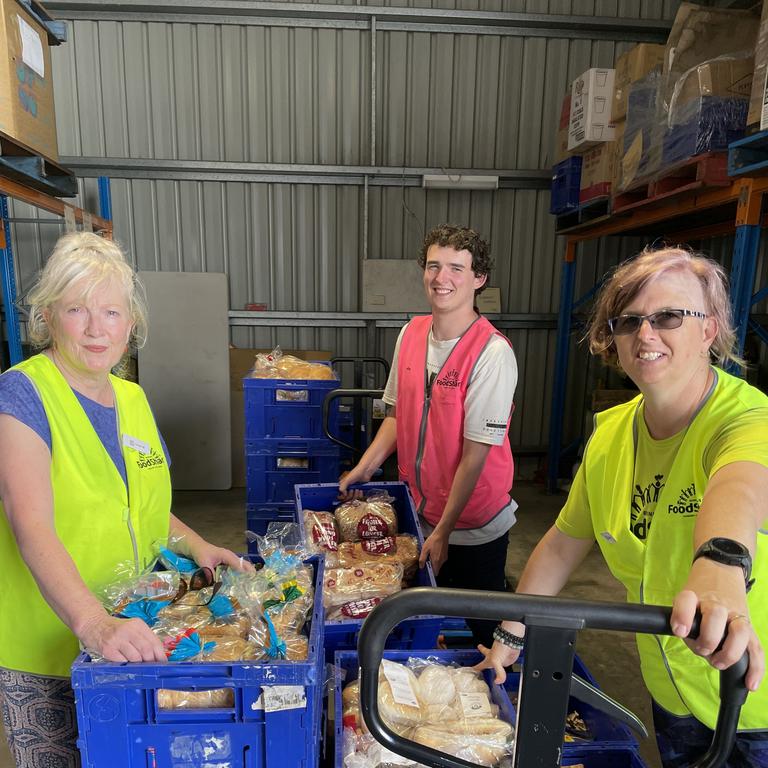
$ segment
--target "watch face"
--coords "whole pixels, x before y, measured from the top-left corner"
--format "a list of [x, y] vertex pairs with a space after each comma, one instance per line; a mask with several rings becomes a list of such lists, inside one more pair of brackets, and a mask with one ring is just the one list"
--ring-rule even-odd
[[738, 542], [727, 538], [716, 538], [712, 540], [713, 546], [723, 552], [730, 555], [742, 556], [748, 552], [744, 546]]

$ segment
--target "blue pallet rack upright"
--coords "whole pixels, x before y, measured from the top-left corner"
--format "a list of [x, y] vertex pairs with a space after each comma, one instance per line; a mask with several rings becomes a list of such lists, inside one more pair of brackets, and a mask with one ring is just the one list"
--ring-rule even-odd
[[[731, 299], [738, 340], [738, 349], [742, 352], [747, 329], [751, 329], [764, 343], [768, 344], [768, 332], [749, 316], [751, 306], [768, 297], [768, 286], [753, 294], [761, 229], [764, 225], [765, 196], [768, 191], [768, 176], [739, 178], [726, 187], [704, 188], [684, 198], [667, 200], [648, 207], [640, 207], [616, 217], [579, 225], [557, 233], [567, 237], [561, 272], [561, 286], [548, 450], [547, 491], [557, 491], [558, 469], [561, 454], [568, 371], [568, 359], [574, 311], [594, 294], [599, 286], [594, 287], [580, 299], [574, 300], [575, 276], [577, 244], [609, 235], [648, 234], [655, 238], [660, 235], [678, 242], [692, 241], [728, 234], [735, 231], [735, 238], [731, 274]], [[735, 218], [701, 226], [694, 224], [691, 217], [704, 211], [721, 209], [734, 203], [736, 207]]]
[[[17, 306], [17, 290], [13, 247], [8, 202], [9, 197], [58, 215], [64, 217], [67, 207], [73, 211], [75, 221], [82, 224], [89, 214], [82, 209], [66, 204], [59, 198], [0, 175], [0, 275], [10, 365], [14, 365], [22, 361], [23, 357], [21, 338], [19, 312]], [[110, 185], [107, 177], [99, 177], [100, 217], [90, 216], [92, 226], [104, 236], [111, 239], [112, 233]], [[54, 219], [39, 219], [40, 223], [60, 223]], [[41, 180], [35, 180], [39, 188]]]

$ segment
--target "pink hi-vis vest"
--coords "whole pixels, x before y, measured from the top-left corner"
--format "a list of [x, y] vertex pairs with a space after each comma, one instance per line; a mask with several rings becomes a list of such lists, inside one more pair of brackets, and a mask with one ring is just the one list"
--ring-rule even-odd
[[[428, 342], [432, 316], [421, 316], [410, 320], [399, 348], [396, 410], [398, 467], [400, 479], [408, 483], [420, 513], [433, 526], [438, 523], [444, 510], [463, 451], [464, 435], [464, 404], [471, 376], [478, 359], [492, 337], [497, 335], [510, 342], [484, 318], [480, 316], [459, 339], [442, 368], [430, 385], [426, 367]], [[491, 447], [477, 485], [455, 525], [457, 529], [481, 528], [509, 504], [514, 468], [510, 445], [506, 438], [501, 445]]]

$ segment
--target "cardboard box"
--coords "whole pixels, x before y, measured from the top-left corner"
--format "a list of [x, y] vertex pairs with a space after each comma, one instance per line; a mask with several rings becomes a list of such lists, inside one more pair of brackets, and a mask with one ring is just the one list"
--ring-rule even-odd
[[599, 144], [586, 152], [582, 156], [582, 168], [579, 197], [579, 203], [582, 204], [593, 199], [610, 195], [616, 156], [616, 143], [612, 141]]
[[583, 151], [601, 142], [614, 140], [614, 127], [610, 120], [613, 94], [615, 70], [594, 68], [588, 70], [573, 82], [571, 92], [572, 97], [569, 127], [568, 149]]
[[630, 85], [643, 79], [651, 70], [663, 66], [665, 46], [647, 43], [641, 43], [632, 48], [617, 59], [615, 65], [614, 92], [612, 103], [612, 119], [613, 123], [626, 118], [628, 90]]
[[565, 95], [562, 102], [558, 127], [555, 139], [555, 143], [554, 160], [552, 164], [555, 165], [571, 155], [568, 149], [568, 143], [569, 127], [571, 107], [571, 93], [570, 89]]
[[[230, 395], [232, 478], [232, 487], [245, 487], [244, 428], [244, 400], [242, 380], [253, 366], [256, 354], [269, 352], [273, 350], [259, 349], [237, 348], [231, 347], [230, 352]], [[289, 354], [307, 360], [319, 361], [331, 359], [333, 353], [326, 351], [312, 350], [308, 351], [292, 350], [283, 350], [283, 354]]]
[[766, 74], [768, 70], [768, 0], [763, 0], [762, 13], [760, 21], [754, 55], [754, 74], [750, 98], [750, 102], [747, 121], [748, 125], [759, 124], [763, 131], [768, 125], [768, 119], [765, 125], [760, 121], [764, 110], [764, 104], [768, 104], [766, 97]]
[[27, 11], [17, 0], [0, 0], [0, 130], [35, 153], [57, 161], [58, 155], [53, 92], [53, 80], [47, 32]]
[[611, 184], [610, 193], [613, 198], [621, 190], [622, 176], [622, 164], [624, 149], [624, 137], [626, 125], [626, 120], [620, 120], [615, 125], [615, 134], [616, 138], [613, 144], [614, 152], [613, 171], [611, 179]]
[[483, 292], [475, 297], [475, 303], [481, 314], [501, 313], [501, 309], [500, 288], [496, 287], [487, 287]]

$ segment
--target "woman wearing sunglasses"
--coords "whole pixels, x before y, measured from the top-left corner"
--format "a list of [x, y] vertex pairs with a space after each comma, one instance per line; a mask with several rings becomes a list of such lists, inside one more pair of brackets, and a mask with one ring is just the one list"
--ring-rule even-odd
[[[595, 427], [567, 500], [554, 525], [535, 548], [519, 580], [518, 593], [557, 595], [596, 541], [614, 575], [626, 586], [629, 602], [671, 605], [673, 637], [637, 636], [643, 676], [652, 698], [657, 739], [664, 766], [684, 766], [707, 749], [718, 710], [718, 673], [749, 651], [748, 696], [739, 724], [739, 734], [729, 766], [768, 766], [768, 686], [759, 687], [765, 668], [763, 647], [768, 635], [768, 396], [723, 369], [739, 365], [725, 276], [720, 266], [700, 255], [676, 248], [645, 252], [619, 267], [601, 289], [588, 333], [591, 352], [620, 367], [636, 384], [641, 394], [628, 403], [597, 414]], [[525, 625], [504, 620], [494, 635], [495, 641], [481, 666], [495, 668], [499, 682], [505, 678], [504, 668], [518, 659]], [[686, 639], [697, 608], [703, 615], [699, 639]], [[727, 626], [728, 636], [721, 649], [717, 648]]]

